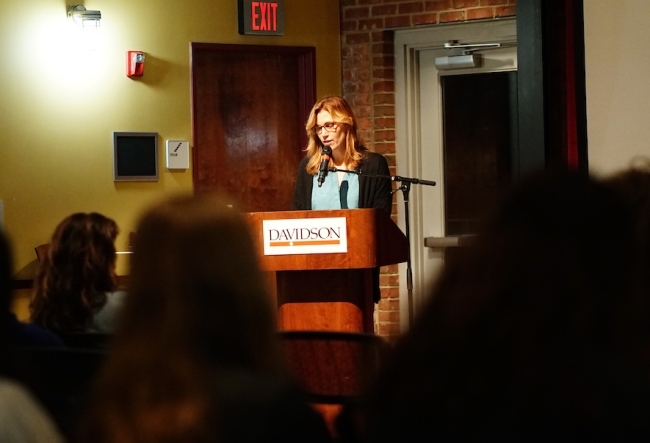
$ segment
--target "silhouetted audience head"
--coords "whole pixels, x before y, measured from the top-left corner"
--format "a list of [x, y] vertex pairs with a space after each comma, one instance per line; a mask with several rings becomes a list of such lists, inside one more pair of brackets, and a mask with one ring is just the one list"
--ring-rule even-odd
[[275, 323], [270, 296], [267, 292], [247, 224], [237, 209], [225, 198], [209, 195], [172, 197], [147, 211], [137, 226], [129, 289], [120, 326], [116, 333], [105, 370], [99, 380], [92, 411], [82, 430], [82, 441], [104, 442], [271, 441], [276, 437], [281, 441], [323, 441], [313, 429], [327, 431], [323, 422], [301, 399], [297, 392], [289, 389], [287, 370], [275, 331]]
[[26, 322], [19, 321], [12, 309], [13, 295], [11, 286], [12, 274], [12, 256], [10, 243], [0, 228], [0, 357], [0, 374], [18, 375], [21, 369], [14, 356], [8, 356], [18, 348], [25, 346], [47, 347], [52, 346], [63, 346], [62, 340], [54, 334], [36, 325]]
[[16, 359], [14, 334], [12, 329], [16, 321], [15, 317], [11, 311], [12, 295], [11, 287], [12, 269], [12, 257], [10, 243], [0, 228], [0, 441], [5, 442], [62, 443], [64, 440], [52, 419], [26, 387], [16, 381], [17, 370]]
[[581, 175], [545, 175], [521, 182], [485, 226], [463, 258], [446, 267], [432, 289], [429, 301], [396, 348], [370, 398], [367, 426], [369, 441], [550, 441], [627, 440], [650, 429], [646, 415], [650, 413], [650, 363], [647, 357], [650, 347], [650, 298], [630, 289], [635, 276], [635, 238], [631, 213], [618, 194], [605, 186]]
[[115, 266], [116, 262], [116, 251], [114, 243], [119, 231], [117, 224], [111, 219], [97, 213], [75, 213], [65, 218], [56, 228], [52, 237], [48, 251], [41, 264], [35, 282], [34, 292], [31, 304], [31, 321], [48, 329], [64, 332], [83, 331], [90, 329], [94, 316], [107, 304], [107, 294], [116, 290]]
[[635, 218], [634, 234], [636, 235], [639, 275], [635, 282], [638, 290], [642, 292], [647, 291], [650, 286], [650, 158], [636, 158], [630, 168], [621, 171], [604, 179], [604, 183], [620, 193], [623, 200], [630, 210]]
[[[10, 245], [8, 240], [0, 228], [0, 343], [1, 355], [6, 356], [10, 349], [25, 346], [63, 346], [61, 339], [55, 334], [35, 324], [19, 321], [12, 309], [13, 294], [11, 289], [12, 269], [12, 257]], [[13, 358], [5, 357], [0, 360], [0, 372], [15, 370], [17, 365]], [[15, 367], [10, 369], [10, 365]]]
[[178, 197], [166, 201], [150, 210], [142, 219], [138, 226], [132, 264], [129, 305], [125, 313], [123, 332], [132, 337], [136, 334], [149, 334], [154, 338], [165, 343], [165, 348], [178, 345], [178, 352], [191, 353], [194, 358], [207, 360], [216, 359], [219, 364], [260, 368], [275, 374], [281, 369], [281, 362], [277, 358], [277, 345], [272, 333], [275, 327], [271, 301], [263, 281], [248, 228], [237, 209], [223, 197]]

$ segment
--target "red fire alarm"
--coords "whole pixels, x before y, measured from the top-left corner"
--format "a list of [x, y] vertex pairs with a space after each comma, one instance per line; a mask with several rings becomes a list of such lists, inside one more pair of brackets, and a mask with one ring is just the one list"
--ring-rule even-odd
[[127, 51], [127, 62], [126, 75], [129, 77], [139, 77], [143, 76], [145, 55], [142, 51]]

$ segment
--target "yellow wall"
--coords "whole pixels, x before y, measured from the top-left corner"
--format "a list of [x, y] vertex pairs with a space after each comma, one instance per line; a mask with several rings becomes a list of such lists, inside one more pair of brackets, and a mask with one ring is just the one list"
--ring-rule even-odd
[[[101, 10], [101, 44], [95, 52], [78, 49], [75, 28], [66, 15], [66, 2], [62, 0], [0, 0], [0, 52], [2, 59], [0, 70], [0, 198], [4, 203], [4, 227], [13, 244], [15, 268], [19, 276], [28, 275], [35, 269], [34, 246], [47, 242], [56, 224], [68, 214], [79, 211], [97, 211], [115, 219], [123, 232], [117, 240], [117, 250], [126, 250], [129, 231], [133, 230], [140, 211], [153, 200], [169, 193], [192, 191], [192, 170], [169, 172], [165, 168], [164, 141], [170, 139], [191, 140], [189, 42], [270, 45], [315, 46], [317, 59], [317, 96], [340, 93], [339, 0], [285, 0], [285, 36], [242, 36], [237, 33], [237, 0], [68, 0], [68, 4], [82, 3], [88, 10]], [[112, 131], [150, 131], [159, 133], [159, 158], [160, 178], [158, 182], [114, 183], [112, 176]], [[127, 50], [140, 50], [146, 53], [144, 77], [134, 80], [125, 76], [125, 54]]]
[[650, 3], [646, 0], [619, 0], [612, 2], [589, 0], [584, 3], [586, 85], [588, 138], [588, 150], [590, 169], [595, 175], [608, 175], [628, 167], [636, 156], [650, 158], [650, 125], [648, 121], [650, 110], [650, 47], [646, 43], [648, 36], [648, 18], [650, 14]]

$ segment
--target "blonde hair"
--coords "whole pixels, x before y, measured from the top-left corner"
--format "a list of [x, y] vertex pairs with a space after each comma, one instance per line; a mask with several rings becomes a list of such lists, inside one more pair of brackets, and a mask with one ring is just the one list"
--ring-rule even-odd
[[344, 163], [351, 169], [356, 169], [368, 150], [363, 146], [358, 134], [356, 122], [352, 109], [348, 103], [344, 98], [337, 96], [326, 96], [318, 101], [313, 107], [307, 120], [306, 127], [308, 142], [306, 149], [307, 154], [310, 158], [306, 167], [307, 172], [311, 174], [316, 174], [321, 160], [321, 152], [322, 144], [315, 129], [318, 113], [322, 111], [327, 111], [332, 116], [333, 120], [345, 133], [346, 146], [344, 156]]

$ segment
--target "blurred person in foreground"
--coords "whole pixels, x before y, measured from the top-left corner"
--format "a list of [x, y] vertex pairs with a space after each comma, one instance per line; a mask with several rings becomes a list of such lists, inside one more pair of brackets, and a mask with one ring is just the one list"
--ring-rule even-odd
[[366, 442], [415, 441], [461, 442], [570, 441], [637, 441], [650, 439], [650, 293], [633, 290], [638, 274], [633, 215], [618, 193], [588, 177], [571, 174], [545, 174], [521, 182], [481, 231], [464, 258], [447, 266], [431, 291], [428, 302], [396, 348], [369, 397], [361, 430]]
[[129, 293], [125, 303], [123, 321], [116, 333], [106, 366], [98, 381], [89, 413], [80, 432], [80, 441], [87, 442], [306, 442], [327, 442], [330, 438], [323, 419], [303, 401], [302, 394], [291, 381], [277, 337], [270, 297], [266, 291], [246, 222], [230, 201], [218, 196], [201, 195], [196, 197], [180, 196], [166, 200], [148, 210], [138, 224], [132, 267]]
[[635, 263], [638, 267], [638, 275], [634, 282], [635, 288], [642, 294], [649, 294], [650, 280], [650, 158], [644, 157], [636, 157], [632, 162], [630, 167], [613, 174], [603, 179], [604, 183], [619, 193], [634, 217], [634, 234], [636, 238], [636, 249], [637, 259]]
[[52, 419], [29, 391], [14, 379], [16, 368], [12, 366], [15, 358], [14, 351], [15, 347], [19, 345], [15, 342], [14, 325], [13, 317], [10, 313], [12, 297], [11, 292], [11, 282], [12, 270], [10, 246], [2, 230], [0, 230], [0, 442], [7, 443], [62, 443], [63, 439]]

